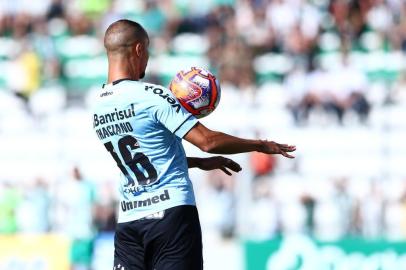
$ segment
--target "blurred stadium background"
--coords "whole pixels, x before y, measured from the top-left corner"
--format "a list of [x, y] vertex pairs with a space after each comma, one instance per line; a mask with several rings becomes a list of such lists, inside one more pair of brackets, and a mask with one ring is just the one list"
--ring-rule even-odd
[[[146, 81], [167, 85], [177, 71], [192, 66], [206, 67], [219, 76], [222, 87], [222, 97], [219, 108], [202, 122], [212, 128], [251, 138], [264, 137], [297, 145], [297, 157], [293, 161], [257, 153], [232, 156], [245, 168], [239, 175], [228, 177], [217, 171], [206, 173], [194, 169], [190, 170], [197, 196], [204, 236], [205, 269], [262, 270], [337, 270], [395, 270], [406, 269], [406, 4], [403, 0], [161, 0], [0, 0], [0, 269], [28, 270], [111, 269], [118, 171], [92, 131], [89, 98], [106, 80], [107, 63], [102, 43], [103, 32], [109, 24], [119, 18], [135, 19], [145, 26], [151, 37], [151, 54]], [[185, 144], [188, 155], [203, 156], [201, 152], [189, 144]]]

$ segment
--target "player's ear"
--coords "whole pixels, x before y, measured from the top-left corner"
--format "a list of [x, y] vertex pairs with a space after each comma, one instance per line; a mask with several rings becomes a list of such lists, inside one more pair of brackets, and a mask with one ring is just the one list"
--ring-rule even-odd
[[140, 42], [139, 41], [136, 45], [135, 49], [136, 51], [137, 56], [140, 57], [143, 55], [144, 51], [144, 45]]

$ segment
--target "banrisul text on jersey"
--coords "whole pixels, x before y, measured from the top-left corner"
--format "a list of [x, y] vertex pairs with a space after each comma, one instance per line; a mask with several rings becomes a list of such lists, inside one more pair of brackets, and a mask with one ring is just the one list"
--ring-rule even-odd
[[[94, 113], [93, 120], [93, 128], [95, 128], [96, 133], [100, 140], [108, 137], [110, 136], [125, 134], [133, 131], [133, 127], [132, 127], [130, 122], [127, 121], [118, 123], [112, 123], [112, 122], [124, 120], [128, 119], [135, 116], [134, 107], [132, 103], [130, 108], [125, 110], [118, 110], [116, 107], [113, 112], [108, 113], [100, 115]], [[96, 128], [100, 125], [104, 125], [105, 124], [110, 124], [104, 127]]]

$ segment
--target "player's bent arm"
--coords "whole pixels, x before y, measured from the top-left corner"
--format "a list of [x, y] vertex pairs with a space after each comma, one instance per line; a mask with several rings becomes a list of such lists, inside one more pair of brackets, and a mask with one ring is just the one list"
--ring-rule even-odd
[[184, 139], [201, 149], [202, 151], [215, 154], [232, 154], [256, 151], [268, 154], [280, 154], [289, 158], [294, 158], [290, 155], [286, 152], [292, 152], [296, 150], [295, 146], [284, 144], [280, 144], [272, 141], [260, 140], [244, 139], [216, 131], [212, 131], [199, 122], [184, 136]]

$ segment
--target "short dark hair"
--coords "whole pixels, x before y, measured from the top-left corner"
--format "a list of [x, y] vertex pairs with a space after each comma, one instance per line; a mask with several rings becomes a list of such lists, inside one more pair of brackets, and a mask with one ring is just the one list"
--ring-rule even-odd
[[145, 29], [137, 22], [125, 19], [121, 19], [111, 24], [107, 29], [105, 33], [104, 40], [104, 45], [108, 53], [120, 53], [125, 49], [131, 46], [136, 42], [141, 42], [147, 39], [148, 41], [148, 35]]

